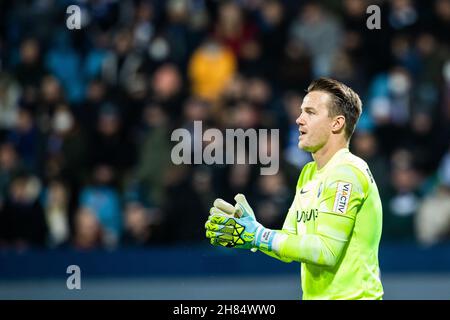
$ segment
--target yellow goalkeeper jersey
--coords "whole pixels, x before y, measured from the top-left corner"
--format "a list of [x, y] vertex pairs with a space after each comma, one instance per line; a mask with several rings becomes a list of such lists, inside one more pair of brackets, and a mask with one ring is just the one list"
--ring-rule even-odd
[[301, 280], [304, 299], [382, 299], [383, 289], [380, 277], [378, 258], [378, 251], [382, 228], [382, 206], [376, 184], [365, 161], [354, 155], [347, 149], [340, 149], [322, 169], [318, 170], [315, 162], [308, 163], [303, 169], [298, 180], [295, 197], [283, 226], [283, 232], [295, 236], [290, 238], [283, 246], [281, 256], [299, 256], [301, 262]]

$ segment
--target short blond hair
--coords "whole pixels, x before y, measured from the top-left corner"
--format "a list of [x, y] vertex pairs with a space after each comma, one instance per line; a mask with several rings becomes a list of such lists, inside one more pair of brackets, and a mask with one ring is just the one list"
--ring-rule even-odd
[[350, 139], [355, 129], [358, 120], [362, 112], [362, 103], [359, 95], [346, 85], [336, 80], [329, 78], [322, 77], [315, 80], [308, 86], [307, 93], [314, 91], [321, 91], [329, 93], [332, 99], [332, 103], [329, 109], [329, 116], [331, 117], [339, 115], [343, 115], [345, 118], [345, 132], [347, 139]]

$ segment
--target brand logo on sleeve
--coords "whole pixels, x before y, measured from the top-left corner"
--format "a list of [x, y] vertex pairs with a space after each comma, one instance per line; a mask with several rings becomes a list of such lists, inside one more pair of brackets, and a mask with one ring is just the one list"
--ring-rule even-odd
[[338, 182], [337, 187], [334, 203], [333, 210], [333, 212], [337, 213], [344, 214], [346, 213], [350, 197], [352, 186], [352, 184], [347, 182]]

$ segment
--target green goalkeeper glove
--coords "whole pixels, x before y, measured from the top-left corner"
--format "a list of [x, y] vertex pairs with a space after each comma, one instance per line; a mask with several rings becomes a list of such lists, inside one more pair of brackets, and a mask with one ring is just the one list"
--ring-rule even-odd
[[[229, 203], [219, 198], [214, 201], [213, 207], [210, 210], [210, 218], [212, 214], [213, 215], [218, 215], [234, 217], [240, 217], [241, 213], [237, 211], [235, 207]], [[211, 239], [211, 244], [215, 245], [228, 246], [228, 241], [221, 241], [218, 239]], [[209, 221], [209, 218], [207, 222], [204, 226], [206, 227]], [[231, 228], [228, 232], [233, 232]]]
[[210, 240], [211, 244], [237, 248], [250, 249], [264, 249], [270, 251], [272, 250], [272, 242], [276, 232], [262, 226], [256, 219], [253, 210], [248, 203], [244, 195], [238, 194], [235, 198], [236, 202], [235, 211], [240, 218], [230, 215], [231, 205], [227, 206], [228, 212], [216, 207], [212, 207], [210, 217], [205, 225], [206, 231], [206, 235]]

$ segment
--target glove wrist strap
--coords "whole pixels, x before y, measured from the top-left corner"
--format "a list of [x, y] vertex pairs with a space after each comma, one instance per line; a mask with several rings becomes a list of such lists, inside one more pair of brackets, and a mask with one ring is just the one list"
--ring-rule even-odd
[[275, 237], [276, 231], [260, 226], [256, 231], [254, 245], [259, 249], [263, 249], [268, 251], [272, 251], [272, 245], [274, 237]]

